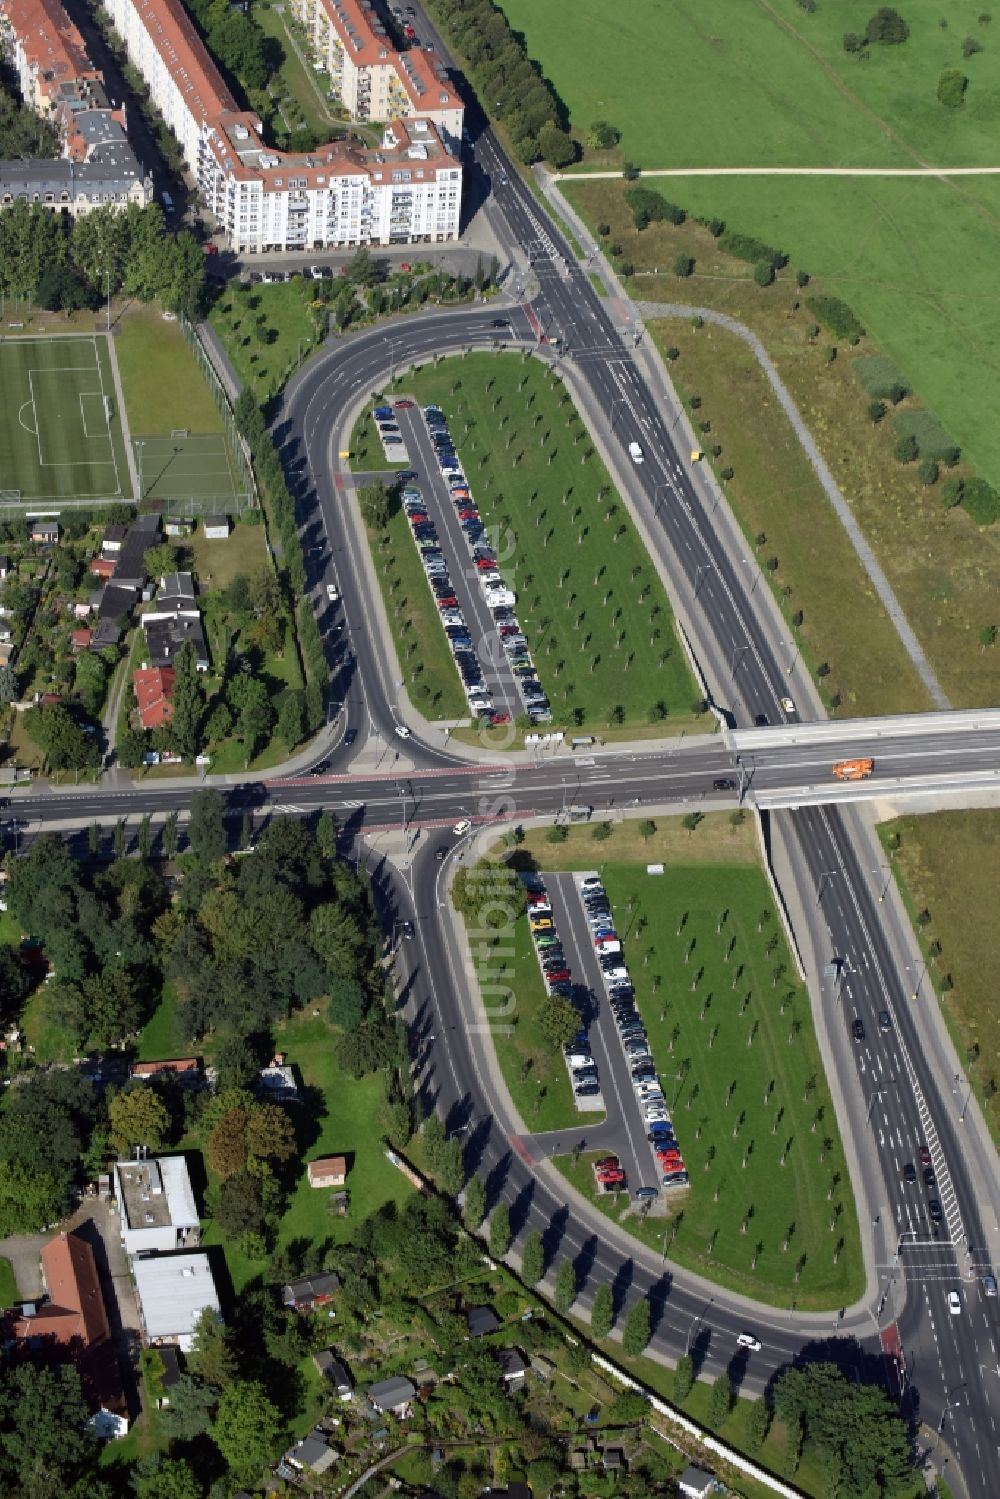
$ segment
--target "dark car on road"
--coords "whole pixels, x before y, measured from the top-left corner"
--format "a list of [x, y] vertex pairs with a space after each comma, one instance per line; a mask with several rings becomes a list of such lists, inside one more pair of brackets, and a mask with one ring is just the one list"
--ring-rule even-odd
[[864, 1041], [865, 1037], [865, 1029], [862, 1021], [858, 1016], [852, 1023], [852, 1035], [854, 1040], [859, 1043]]
[[907, 1184], [914, 1184], [917, 1179], [915, 1165], [911, 1162], [907, 1162], [904, 1167], [903, 1172], [904, 1179]]
[[943, 1219], [943, 1214], [940, 1202], [937, 1198], [931, 1198], [928, 1202], [928, 1212], [931, 1222], [936, 1225], [941, 1223]]
[[932, 1191], [936, 1189], [936, 1176], [933, 1168], [929, 1167], [924, 1169], [923, 1175], [924, 1185], [928, 1191]]
[[736, 782], [734, 778], [730, 777], [718, 777], [713, 780], [713, 790], [718, 791], [726, 791], [736, 789]]

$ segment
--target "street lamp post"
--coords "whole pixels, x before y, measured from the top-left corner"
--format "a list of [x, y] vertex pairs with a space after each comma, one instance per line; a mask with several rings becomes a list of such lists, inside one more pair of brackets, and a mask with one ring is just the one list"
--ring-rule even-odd
[[793, 672], [799, 656], [800, 648], [796, 640], [792, 639], [787, 641], [783, 640], [781, 643], [783, 647], [786, 647], [792, 650], [792, 655], [791, 660], [786, 669], [786, 673], [790, 676]]
[[839, 871], [833, 870], [827, 870], [820, 873], [817, 883], [817, 895], [816, 902], [818, 907], [821, 903], [823, 895], [827, 886], [827, 882], [832, 880]]
[[886, 865], [881, 865], [872, 870], [874, 876], [881, 881], [881, 876], [885, 874], [885, 880], [877, 899], [879, 904], [883, 904], [892, 878], [891, 869]]
[[[971, 1082], [966, 1081], [965, 1085], [966, 1089], [966, 1095], [959, 1114], [959, 1122], [964, 1124], [965, 1117], [970, 1100], [971, 1102], [972, 1086]], [[961, 1074], [955, 1074], [953, 1091], [957, 1096], [961, 1094], [962, 1082]]]
[[918, 998], [923, 977], [927, 969], [927, 962], [921, 958], [914, 967], [908, 964], [906, 968], [908, 972], [915, 971], [916, 973], [913, 990], [911, 994], [911, 1000], [916, 1001]]

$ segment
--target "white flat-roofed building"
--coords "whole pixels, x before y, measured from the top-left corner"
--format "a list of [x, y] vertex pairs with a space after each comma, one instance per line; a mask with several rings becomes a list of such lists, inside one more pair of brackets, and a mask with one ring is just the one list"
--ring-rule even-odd
[[185, 1158], [177, 1156], [152, 1158], [140, 1161], [118, 1161], [114, 1169], [115, 1190], [119, 1209], [122, 1242], [128, 1256], [133, 1257], [197, 1246], [200, 1234], [200, 1224]]
[[132, 1269], [145, 1344], [175, 1344], [184, 1352], [190, 1351], [199, 1318], [207, 1307], [219, 1317], [220, 1305], [207, 1253], [158, 1255], [133, 1261]]

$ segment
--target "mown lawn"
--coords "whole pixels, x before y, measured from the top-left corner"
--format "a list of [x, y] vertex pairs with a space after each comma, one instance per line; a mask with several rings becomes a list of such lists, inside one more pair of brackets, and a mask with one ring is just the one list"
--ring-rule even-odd
[[0, 1308], [9, 1308], [17, 1302], [19, 1295], [18, 1289], [10, 1261], [5, 1258], [0, 1257]]
[[657, 574], [562, 382], [538, 362], [509, 355], [476, 354], [444, 361], [406, 377], [406, 387], [422, 405], [433, 401], [444, 409], [477, 505], [488, 527], [497, 527], [501, 570], [518, 594], [517, 612], [557, 722], [585, 729], [657, 721], [669, 733], [673, 724], [689, 724], [698, 694], [675, 633], [671, 608]]
[[270, 568], [272, 564], [268, 558], [266, 534], [263, 524], [247, 524], [235, 522], [227, 540], [206, 540], [201, 523], [193, 536], [184, 541], [184, 549], [191, 554], [191, 563], [201, 592], [224, 590], [238, 573], [250, 577], [265, 567]]
[[209, 319], [223, 341], [241, 382], [252, 387], [261, 404], [278, 392], [300, 360], [305, 358], [324, 334], [326, 326], [326, 310], [312, 308], [314, 282], [296, 276], [290, 281], [274, 285], [243, 285], [235, 281], [230, 283], [211, 309]]
[[222, 432], [221, 419], [214, 400], [176, 321], [164, 321], [157, 305], [132, 304], [122, 318], [114, 340], [130, 429], [134, 435], [169, 435], [173, 430], [186, 429], [199, 434]]

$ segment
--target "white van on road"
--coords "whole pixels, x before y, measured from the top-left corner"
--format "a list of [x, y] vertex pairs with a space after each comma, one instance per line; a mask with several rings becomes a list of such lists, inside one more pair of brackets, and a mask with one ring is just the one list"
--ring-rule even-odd
[[629, 453], [632, 460], [635, 464], [640, 465], [644, 462], [644, 455], [642, 447], [638, 442], [633, 441], [629, 443]]

